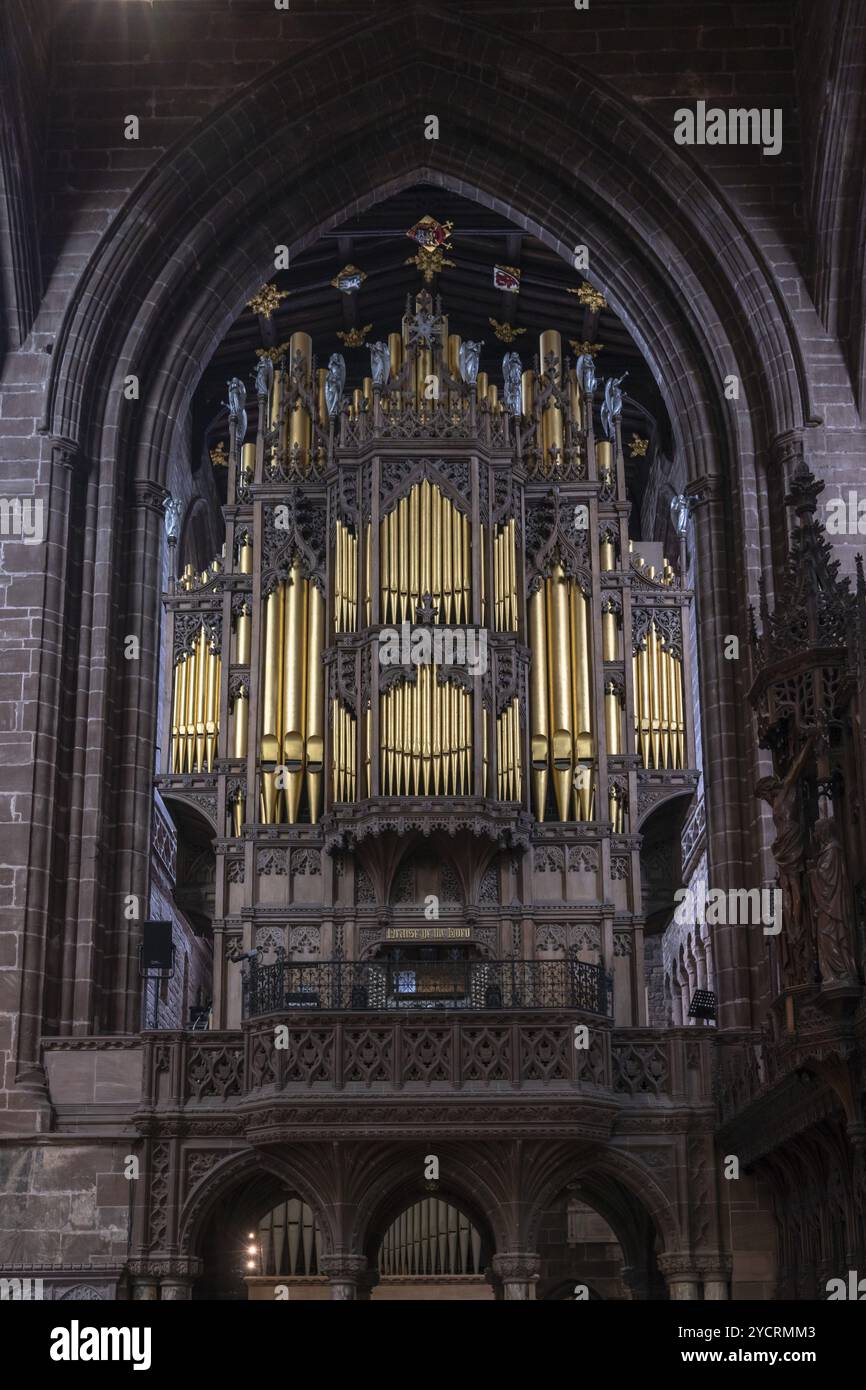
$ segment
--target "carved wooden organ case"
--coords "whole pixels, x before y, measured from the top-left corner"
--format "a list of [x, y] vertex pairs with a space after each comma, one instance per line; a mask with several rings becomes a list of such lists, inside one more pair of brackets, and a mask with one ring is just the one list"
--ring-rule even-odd
[[[259, 359], [254, 395], [231, 413], [224, 554], [204, 574], [184, 573], [165, 597], [172, 661], [164, 686], [164, 767], [157, 783], [168, 805], [193, 804], [215, 829], [215, 1027], [236, 1025], [241, 987], [229, 955], [256, 946], [323, 960], [368, 958], [401, 925], [423, 917], [424, 900], [393, 892], [408, 845], [421, 844], [455, 868], [435, 926], [454, 925], [481, 952], [497, 960], [574, 956], [602, 964], [613, 975], [616, 1018], [645, 1023], [638, 827], [656, 805], [695, 787], [687, 612], [691, 597], [659, 550], [628, 539], [629, 511], [618, 419], [609, 438], [596, 438], [593, 405], [553, 330], [541, 336], [539, 357], [522, 374], [518, 398], [487, 378], [426, 292], [407, 306], [401, 329], [379, 345], [378, 375], [337, 399], [305, 333]], [[383, 629], [405, 654], [428, 642], [431, 662], [383, 661]]]

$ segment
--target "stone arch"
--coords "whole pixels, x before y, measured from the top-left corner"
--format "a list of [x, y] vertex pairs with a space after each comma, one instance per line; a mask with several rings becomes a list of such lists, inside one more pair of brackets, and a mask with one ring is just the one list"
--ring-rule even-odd
[[673, 1201], [650, 1171], [635, 1157], [611, 1147], [596, 1147], [590, 1153], [564, 1149], [556, 1155], [542, 1181], [534, 1187], [526, 1225], [527, 1242], [532, 1249], [538, 1239], [539, 1225], [545, 1209], [555, 1197], [572, 1183], [577, 1182], [586, 1201], [603, 1215], [619, 1240], [627, 1260], [634, 1260], [640, 1253], [635, 1244], [640, 1218], [644, 1215], [660, 1242], [660, 1253], [679, 1250], [681, 1242], [680, 1226]]
[[[285, 243], [293, 256], [314, 242], [321, 230], [422, 179], [494, 207], [567, 258], [579, 236], [589, 247], [594, 273], [653, 367], [706, 522], [702, 590], [709, 657], [701, 677], [724, 714], [707, 737], [708, 817], [718, 838], [713, 877], [722, 884], [754, 852], [740, 807], [750, 805], [737, 740], [746, 716], [740, 673], [716, 656], [718, 640], [755, 594], [757, 571], [769, 567], [772, 519], [755, 465], [782, 435], [789, 467], [799, 430], [810, 420], [806, 363], [788, 311], [754, 239], [698, 165], [646, 114], [586, 68], [576, 71], [528, 40], [490, 34], [456, 12], [414, 3], [371, 23], [367, 17], [250, 84], [216, 110], [146, 175], [102, 238], [75, 290], [55, 344], [44, 419], [59, 479], [89, 474], [87, 528], [69, 527], [62, 501], [50, 509], [62, 531], [49, 548], [47, 584], [57, 593], [60, 625], [87, 595], [108, 595], [99, 641], [109, 652], [106, 670], [78, 663], [79, 709], [88, 710], [91, 690], [109, 688], [122, 722], [115, 749], [100, 719], [57, 735], [54, 718], [83, 718], [63, 709], [60, 665], [46, 658], [36, 735], [34, 821], [45, 827], [30, 864], [19, 1056], [23, 1065], [37, 1063], [42, 1009], [39, 966], [55, 907], [46, 888], [55, 851], [57, 748], [87, 747], [89, 766], [106, 768], [100, 807], [110, 827], [91, 918], [112, 921], [118, 896], [145, 891], [158, 653], [148, 623], [138, 663], [123, 663], [112, 646], [131, 614], [152, 613], [158, 602], [158, 551], [167, 462], [208, 355], [273, 263], [273, 245]], [[90, 1009], [116, 1030], [135, 1027], [138, 989], [134, 927], [112, 945]], [[745, 510], [758, 514], [765, 538], [736, 573], [727, 561]], [[732, 938], [718, 954], [717, 968], [730, 999], [743, 1000], [746, 959]], [[444, 137], [419, 153], [424, 117], [434, 98], [446, 113]], [[722, 395], [722, 372], [741, 377], [744, 401], [732, 412]], [[105, 536], [85, 565], [79, 566], [84, 529]], [[129, 372], [140, 377], [140, 400], [126, 401], [119, 385]], [[360, 81], [345, 101], [346, 50]], [[389, 91], [388, 121], [382, 120], [381, 91]], [[117, 546], [122, 521], [132, 543]]]
[[426, 1155], [432, 1147], [440, 1161], [441, 1180], [434, 1194], [465, 1213], [481, 1232], [491, 1250], [507, 1248], [508, 1230], [505, 1212], [505, 1195], [490, 1153], [470, 1147], [431, 1141], [426, 1147], [415, 1145], [397, 1152], [387, 1149], [375, 1168], [368, 1169], [366, 1186], [360, 1193], [354, 1215], [353, 1248], [365, 1254], [370, 1266], [374, 1266], [379, 1242], [393, 1220], [420, 1198], [430, 1194], [421, 1179]]
[[325, 1248], [332, 1248], [335, 1233], [330, 1217], [330, 1205], [316, 1184], [314, 1165], [304, 1163], [301, 1156], [290, 1153], [278, 1156], [245, 1150], [225, 1157], [206, 1173], [187, 1196], [178, 1221], [178, 1247], [185, 1256], [197, 1257], [213, 1216], [222, 1201], [231, 1196], [237, 1204], [237, 1214], [240, 1224], [247, 1213], [252, 1217], [256, 1210], [266, 1211], [271, 1196], [275, 1205], [288, 1191], [294, 1192], [311, 1207], [317, 1216]]

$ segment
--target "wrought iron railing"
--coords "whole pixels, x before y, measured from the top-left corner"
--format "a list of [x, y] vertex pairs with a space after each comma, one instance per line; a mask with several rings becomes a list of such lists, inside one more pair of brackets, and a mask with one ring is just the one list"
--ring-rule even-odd
[[393, 961], [290, 963], [282, 961], [263, 966], [253, 957], [245, 979], [245, 1015], [253, 1017], [290, 1010], [371, 1012], [416, 1009], [524, 1010], [551, 1010], [574, 1009], [603, 1016], [610, 1014], [611, 979], [600, 965], [571, 959], [556, 961]]

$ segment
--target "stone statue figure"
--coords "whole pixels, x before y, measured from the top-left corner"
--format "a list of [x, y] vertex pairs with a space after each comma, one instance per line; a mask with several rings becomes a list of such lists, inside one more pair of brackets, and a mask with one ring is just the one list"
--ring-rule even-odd
[[387, 342], [379, 341], [368, 344], [371, 361], [371, 374], [373, 385], [381, 387], [387, 384], [390, 373], [390, 354]]
[[591, 353], [583, 353], [577, 359], [575, 365], [576, 376], [584, 392], [588, 398], [592, 399], [596, 388], [597, 382], [594, 359]]
[[602, 425], [606, 436], [610, 439], [614, 438], [616, 420], [621, 416], [623, 399], [620, 385], [629, 372], [625, 372], [618, 378], [610, 378], [606, 381], [604, 391], [604, 403], [601, 410]]
[[263, 355], [259, 360], [256, 371], [255, 384], [257, 397], [261, 399], [267, 399], [270, 394], [274, 376], [274, 367], [271, 358]]
[[782, 921], [779, 941], [783, 974], [787, 983], [806, 983], [809, 973], [808, 936], [801, 878], [805, 868], [805, 835], [801, 807], [800, 778], [811, 753], [816, 734], [812, 731], [783, 779], [776, 776], [762, 778], [756, 788], [756, 795], [771, 806], [776, 836], [770, 849], [777, 865], [782, 896]]
[[180, 523], [182, 511], [181, 503], [169, 494], [164, 500], [163, 506], [164, 510], [164, 520], [167, 539], [170, 544], [175, 544], [179, 537]]
[[512, 351], [504, 355], [502, 364], [503, 374], [503, 397], [506, 408], [509, 414], [516, 416], [521, 415], [522, 401], [521, 385], [522, 377], [522, 363], [518, 352]]
[[670, 505], [670, 510], [673, 523], [678, 536], [683, 537], [686, 533], [690, 511], [690, 499], [683, 494], [673, 496]]
[[835, 820], [828, 818], [817, 821], [813, 833], [813, 852], [809, 862], [808, 877], [813, 922], [815, 931], [821, 980], [823, 984], [843, 982], [857, 984], [857, 973], [848, 926], [852, 911], [852, 900], [844, 854]]
[[477, 383], [480, 360], [480, 351], [483, 343], [466, 340], [460, 345], [458, 362], [461, 378], [466, 385], [473, 386]]
[[236, 422], [236, 444], [239, 449], [245, 438], [247, 430], [246, 391], [245, 383], [236, 375], [227, 382], [228, 390], [228, 407], [230, 418]]
[[346, 376], [346, 368], [344, 358], [339, 353], [333, 353], [329, 359], [327, 376], [324, 390], [326, 407], [328, 415], [331, 419], [338, 413], [342, 400]]

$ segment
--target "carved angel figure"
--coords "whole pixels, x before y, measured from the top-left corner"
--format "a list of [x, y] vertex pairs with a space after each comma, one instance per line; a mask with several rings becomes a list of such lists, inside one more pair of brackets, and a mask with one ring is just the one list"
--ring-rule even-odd
[[328, 373], [325, 385], [325, 399], [328, 416], [332, 418], [338, 413], [342, 399], [346, 376], [346, 368], [344, 359], [341, 354], [335, 353], [330, 356], [328, 367]]
[[371, 366], [371, 378], [374, 386], [383, 386], [387, 384], [390, 372], [390, 356], [388, 344], [383, 341], [369, 343]]
[[170, 544], [176, 543], [179, 535], [182, 507], [179, 501], [169, 494], [164, 500], [164, 518], [166, 535]]
[[628, 374], [628, 371], [618, 378], [610, 378], [606, 381], [604, 391], [604, 403], [601, 410], [601, 418], [604, 431], [608, 439], [612, 439], [615, 432], [615, 421], [621, 416], [623, 399], [620, 384]]
[[686, 533], [690, 510], [690, 499], [683, 494], [673, 496], [670, 505], [670, 510], [673, 523], [678, 536], [683, 537]]
[[802, 814], [800, 781], [813, 748], [815, 737], [814, 732], [808, 738], [782, 780], [776, 776], [762, 778], [757, 785], [755, 793], [771, 807], [776, 836], [770, 848], [777, 866], [782, 898], [782, 927], [779, 942], [783, 973], [787, 984], [805, 983], [808, 971], [808, 932], [802, 880], [805, 867], [805, 833]]
[[236, 375], [227, 382], [228, 390], [228, 407], [230, 418], [236, 422], [236, 443], [239, 449], [245, 438], [247, 430], [246, 389], [244, 382]]
[[261, 399], [268, 399], [274, 376], [274, 367], [271, 358], [263, 355], [259, 360], [256, 371], [255, 385], [257, 396]]
[[575, 365], [576, 376], [585, 394], [591, 399], [596, 389], [597, 380], [593, 355], [585, 352], [577, 358]]
[[473, 387], [477, 381], [480, 359], [480, 350], [484, 343], [467, 340], [462, 342], [459, 351], [459, 368], [461, 377], [464, 383]]
[[522, 364], [520, 356], [517, 352], [512, 351], [503, 356], [503, 397], [508, 413], [517, 416], [521, 414], [521, 408], [522, 398], [521, 394]]

